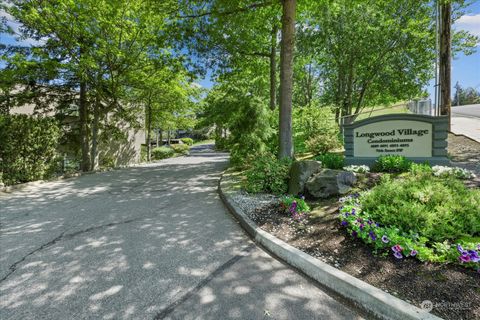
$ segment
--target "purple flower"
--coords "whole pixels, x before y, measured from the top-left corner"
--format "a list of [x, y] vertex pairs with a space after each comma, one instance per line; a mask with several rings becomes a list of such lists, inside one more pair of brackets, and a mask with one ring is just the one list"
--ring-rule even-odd
[[347, 213], [345, 213], [345, 217], [348, 217], [350, 215], [347, 211]]
[[468, 250], [468, 253], [471, 261], [476, 263], [480, 261], [480, 258], [477, 252], [478, 251], [472, 250]]
[[372, 223], [374, 222], [370, 219], [366, 222], [370, 225], [374, 224]]
[[363, 220], [362, 218], [357, 218], [356, 221], [361, 223]]
[[371, 232], [370, 230], [369, 235], [374, 242], [376, 240], [376, 236], [374, 232], [372, 230]]
[[347, 226], [348, 225], [347, 221], [342, 221], [341, 224], [343, 226]]
[[467, 254], [459, 256], [459, 260], [463, 263], [463, 262], [467, 263], [471, 261], [471, 259], [469, 255]]
[[380, 227], [380, 224], [379, 223], [375, 223], [376, 226], [379, 227]]
[[410, 253], [410, 256], [414, 257], [415, 256], [416, 256], [418, 252], [416, 250], [412, 249]]
[[398, 244], [397, 244], [395, 245], [391, 248], [394, 252], [402, 252], [403, 248]]
[[360, 227], [360, 230], [363, 230], [364, 229], [364, 225], [362, 222], [359, 227]]
[[352, 215], [355, 215], [356, 211], [356, 210], [354, 207], [351, 212]]
[[400, 252], [396, 252], [393, 254], [395, 258], [400, 259], [404, 258], [403, 257], [402, 253]]
[[463, 247], [459, 244], [458, 243], [457, 248], [458, 252], [463, 255], [468, 253], [467, 252], [467, 251], [463, 249]]
[[358, 233], [356, 231], [352, 231], [351, 235], [356, 238]]
[[390, 240], [389, 239], [386, 235], [383, 235], [381, 239], [383, 243], [389, 243]]

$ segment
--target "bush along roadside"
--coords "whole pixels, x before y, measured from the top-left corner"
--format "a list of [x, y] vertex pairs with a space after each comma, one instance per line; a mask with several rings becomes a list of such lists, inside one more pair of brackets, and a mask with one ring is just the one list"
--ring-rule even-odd
[[291, 160], [287, 159], [283, 160], [278, 160], [273, 154], [264, 154], [256, 159], [246, 171], [246, 179], [243, 186], [246, 191], [252, 193], [266, 192], [276, 194], [285, 194], [288, 189], [288, 182]]
[[456, 263], [468, 268], [473, 268], [480, 274], [480, 244], [473, 241], [476, 238], [469, 238], [459, 239], [452, 244], [448, 241], [440, 242], [434, 242], [418, 233], [412, 232], [403, 232], [398, 227], [385, 225], [382, 224], [373, 219], [369, 213], [362, 210], [361, 202], [361, 196], [356, 194], [339, 199], [343, 204], [339, 210], [339, 214], [340, 224], [348, 230], [348, 232], [352, 237], [360, 240], [374, 248], [374, 253], [384, 255], [392, 254], [396, 259], [416, 258], [422, 261], [450, 263]]
[[60, 129], [58, 123], [53, 119], [36, 117], [24, 115], [2, 115], [0, 118], [0, 172], [2, 172], [2, 178], [4, 185], [10, 185], [51, 178], [59, 169], [59, 160], [57, 151], [60, 135]]

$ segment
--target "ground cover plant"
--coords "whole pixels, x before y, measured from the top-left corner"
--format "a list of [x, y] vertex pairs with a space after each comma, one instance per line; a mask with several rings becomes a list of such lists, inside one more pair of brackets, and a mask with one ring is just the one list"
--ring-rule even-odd
[[342, 199], [343, 205], [340, 209], [339, 217], [341, 225], [346, 227], [351, 236], [358, 238], [373, 247], [375, 252], [385, 254], [391, 253], [397, 260], [409, 257], [416, 257], [422, 261], [456, 263], [479, 270], [480, 266], [480, 190], [467, 188], [459, 181], [453, 178], [442, 179], [428, 174], [409, 174], [393, 180], [386, 174], [379, 185], [360, 195], [350, 196]]
[[282, 197], [280, 201], [280, 205], [283, 211], [288, 214], [291, 220], [291, 224], [295, 226], [298, 229], [304, 229], [308, 223], [310, 208], [306, 202], [304, 197], [298, 197], [287, 195]]

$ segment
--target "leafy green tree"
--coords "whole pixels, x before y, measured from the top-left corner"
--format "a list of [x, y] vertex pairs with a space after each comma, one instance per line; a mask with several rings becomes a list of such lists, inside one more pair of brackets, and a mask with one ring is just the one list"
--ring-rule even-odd
[[477, 104], [480, 103], [480, 92], [471, 87], [463, 89], [460, 84], [457, 82], [455, 86], [454, 85], [455, 91], [454, 97], [451, 105], [456, 106], [473, 104]]
[[[18, 55], [4, 54], [9, 59], [7, 69], [15, 70], [20, 65], [39, 64], [39, 68], [27, 69], [25, 74], [35, 83], [42, 75], [41, 70], [51, 70], [43, 90], [50, 91], [51, 82], [71, 85], [65, 89], [75, 91], [75, 102], [78, 106], [79, 127], [82, 155], [82, 170], [87, 171], [96, 168], [97, 140], [100, 119], [104, 119], [107, 114], [116, 114], [118, 118], [131, 117], [132, 112], [122, 102], [125, 98], [131, 73], [135, 73], [147, 59], [158, 59], [169, 54], [166, 42], [169, 35], [165, 30], [173, 9], [177, 7], [176, 1], [164, 1], [160, 4], [154, 1], [133, 2], [129, 1], [95, 1], [91, 0], [75, 1], [21, 1], [11, 0], [1, 7], [23, 25], [22, 36], [42, 40], [40, 44], [25, 53], [20, 59]], [[15, 65], [15, 59], [20, 61]]]

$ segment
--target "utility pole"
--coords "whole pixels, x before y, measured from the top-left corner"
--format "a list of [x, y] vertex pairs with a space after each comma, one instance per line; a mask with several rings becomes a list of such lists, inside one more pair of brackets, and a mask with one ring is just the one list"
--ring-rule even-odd
[[440, 107], [440, 114], [449, 116], [449, 125], [448, 130], [450, 130], [451, 124], [451, 13], [452, 13], [450, 0], [442, 0], [440, 7], [440, 37], [439, 60], [439, 71], [440, 93], [440, 99], [439, 103]]

